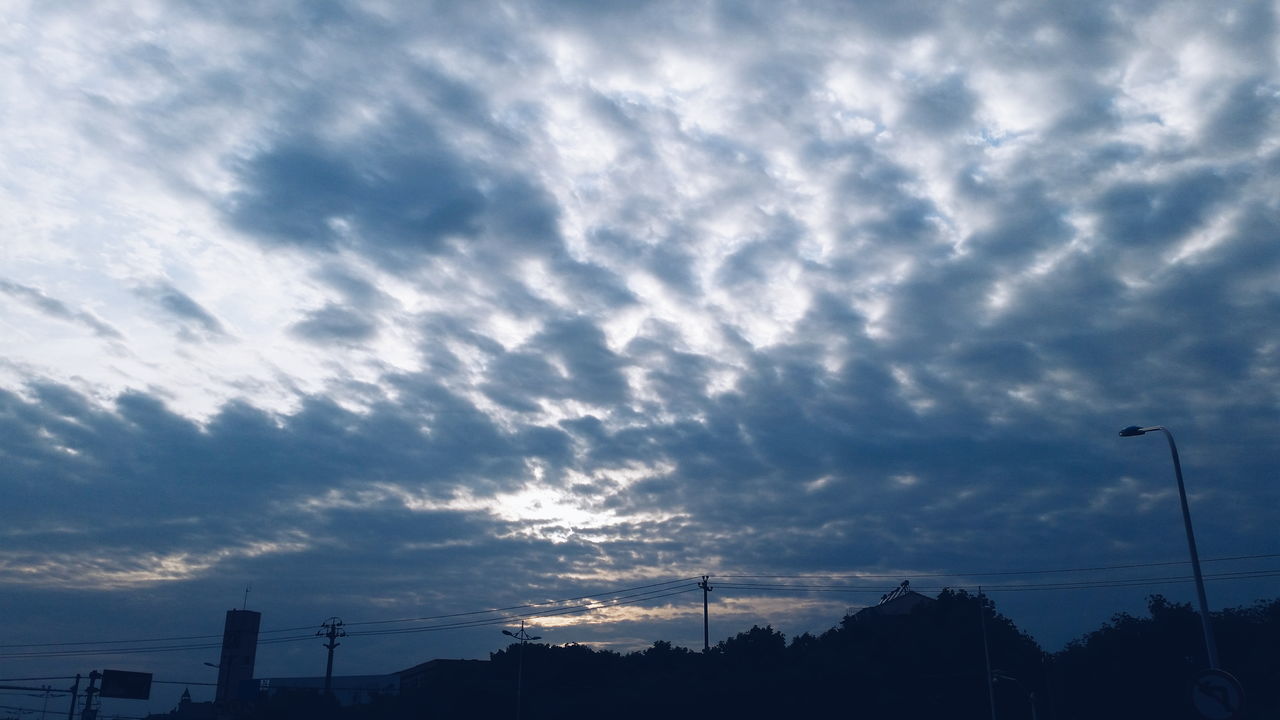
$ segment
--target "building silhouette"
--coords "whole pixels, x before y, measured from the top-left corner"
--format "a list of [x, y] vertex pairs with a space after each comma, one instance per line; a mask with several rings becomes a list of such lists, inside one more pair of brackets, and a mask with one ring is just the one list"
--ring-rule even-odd
[[910, 589], [909, 581], [904, 580], [897, 588], [882, 596], [878, 604], [861, 609], [853, 616], [857, 620], [865, 620], [873, 617], [884, 616], [895, 616], [908, 615], [920, 606], [934, 603], [934, 599]]
[[218, 679], [215, 697], [215, 703], [220, 705], [248, 699], [242, 693], [245, 682], [253, 679], [261, 612], [231, 609], [226, 614], [220, 662], [218, 666]]

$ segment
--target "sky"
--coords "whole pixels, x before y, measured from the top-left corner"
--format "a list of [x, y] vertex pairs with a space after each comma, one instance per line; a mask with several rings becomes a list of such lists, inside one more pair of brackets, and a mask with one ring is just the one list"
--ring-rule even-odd
[[[47, 657], [48, 643], [217, 635], [227, 608], [260, 610], [265, 630], [412, 618], [521, 605], [659, 583], [693, 592], [537, 621], [543, 641], [628, 651], [661, 639], [700, 648], [702, 599], [689, 577], [813, 575], [848, 592], [721, 588], [711, 591], [712, 642], [756, 624], [819, 633], [907, 578], [920, 589], [985, 585], [1001, 610], [1053, 652], [1121, 611], [1140, 612], [1151, 592], [1190, 602], [1191, 584], [1097, 586], [1098, 582], [1190, 574], [1169, 449], [1161, 437], [1118, 438], [1125, 425], [1167, 425], [1178, 442], [1212, 607], [1280, 596], [1274, 574], [1279, 550], [1280, 318], [1280, 80], [1276, 2], [550, 2], [15, 2], [8, 5], [0, 30], [0, 589], [7, 625], [0, 677], [63, 676], [108, 667], [211, 683], [216, 650]], [[482, 657], [505, 645], [502, 625], [343, 639], [335, 673], [387, 673], [436, 657]], [[262, 646], [259, 676], [321, 675], [325, 654], [319, 638]], [[1132, 566], [1058, 574], [980, 575], [984, 572]]]

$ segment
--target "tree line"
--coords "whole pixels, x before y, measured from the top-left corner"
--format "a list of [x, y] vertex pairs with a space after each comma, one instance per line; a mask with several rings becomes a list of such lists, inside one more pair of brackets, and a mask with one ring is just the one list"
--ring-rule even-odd
[[[818, 635], [806, 633], [789, 639], [773, 628], [755, 626], [724, 640], [704, 653], [659, 640], [645, 650], [625, 654], [578, 645], [514, 644], [491, 654], [489, 662], [444, 663], [417, 687], [351, 707], [338, 707], [334, 699], [313, 695], [279, 695], [262, 701], [251, 714], [252, 720], [339, 718], [346, 720], [401, 720], [435, 718], [517, 718], [517, 680], [520, 686], [519, 717], [525, 720], [588, 718], [771, 718], [816, 717], [977, 720], [1001, 719], [1037, 717], [1041, 720], [1159, 718], [1173, 720], [1199, 718], [1191, 701], [1191, 680], [1206, 664], [1198, 617], [1190, 606], [1151, 595], [1145, 618], [1122, 613], [1054, 654], [1046, 653], [985, 597], [946, 589], [935, 599], [901, 615], [866, 613], [845, 616], [836, 626]], [[1213, 613], [1222, 665], [1237, 677], [1246, 690], [1247, 704], [1241, 718], [1280, 718], [1280, 599]]]

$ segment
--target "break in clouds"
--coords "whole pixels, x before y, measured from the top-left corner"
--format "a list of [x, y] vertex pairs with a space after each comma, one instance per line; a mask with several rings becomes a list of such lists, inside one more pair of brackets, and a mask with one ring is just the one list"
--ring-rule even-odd
[[[87, 602], [121, 603], [119, 590], [207, 597], [219, 613], [247, 582], [317, 590], [307, 614], [401, 615], [446, 605], [468, 609], [656, 578], [723, 572], [875, 572], [1033, 568], [1179, 559], [1183, 551], [1167, 458], [1155, 439], [1119, 441], [1118, 428], [1160, 422], [1178, 433], [1206, 556], [1270, 551], [1275, 523], [1280, 231], [1276, 9], [1269, 3], [436, 3], [206, 4], [21, 4], [3, 31], [0, 299], [0, 452], [6, 490], [0, 580], [14, 592], [83, 591]], [[850, 600], [834, 599], [814, 616], [830, 624]], [[757, 617], [785, 626], [785, 609], [763, 603]]]

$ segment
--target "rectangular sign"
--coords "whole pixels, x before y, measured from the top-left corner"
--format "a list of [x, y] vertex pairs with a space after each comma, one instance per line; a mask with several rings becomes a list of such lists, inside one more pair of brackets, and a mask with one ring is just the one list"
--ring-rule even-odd
[[112, 670], [104, 670], [102, 674], [100, 696], [106, 698], [136, 699], [141, 700], [149, 699], [152, 677], [151, 673]]

